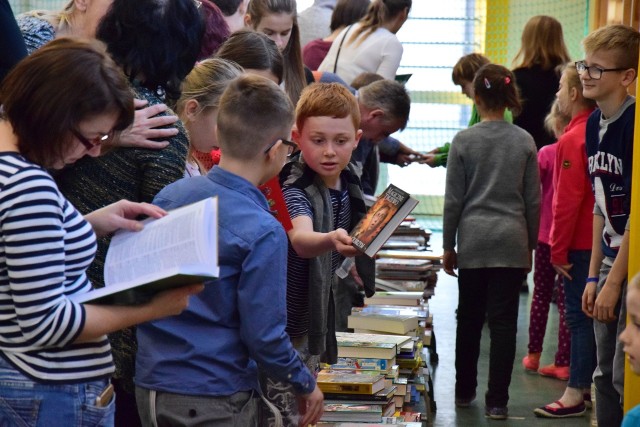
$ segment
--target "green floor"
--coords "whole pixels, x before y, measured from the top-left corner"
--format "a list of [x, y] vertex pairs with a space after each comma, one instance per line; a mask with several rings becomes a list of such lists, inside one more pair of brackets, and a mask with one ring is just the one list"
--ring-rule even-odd
[[[455, 369], [454, 365], [455, 353], [455, 333], [456, 327], [455, 312], [458, 297], [457, 280], [441, 271], [434, 296], [429, 303], [434, 320], [434, 331], [437, 338], [437, 352], [439, 356], [439, 363], [433, 367], [432, 373], [437, 407], [432, 425], [438, 427], [495, 425], [496, 426], [539, 426], [586, 427], [590, 425], [591, 410], [584, 417], [559, 420], [535, 418], [532, 409], [550, 403], [562, 396], [566, 382], [525, 373], [520, 360], [526, 355], [528, 340], [528, 317], [531, 300], [531, 293], [521, 293], [518, 325], [517, 350], [510, 392], [509, 412], [511, 417], [506, 421], [487, 420], [484, 416], [484, 394], [486, 390], [489, 352], [488, 330], [485, 326], [479, 363], [478, 398], [470, 408], [455, 408], [454, 401]], [[557, 344], [557, 326], [558, 318], [556, 306], [552, 304], [541, 363], [545, 365], [553, 362], [553, 357]], [[435, 232], [432, 238], [433, 248], [441, 248], [440, 243], [435, 241], [440, 237]], [[531, 283], [532, 277], [531, 273], [528, 279]]]

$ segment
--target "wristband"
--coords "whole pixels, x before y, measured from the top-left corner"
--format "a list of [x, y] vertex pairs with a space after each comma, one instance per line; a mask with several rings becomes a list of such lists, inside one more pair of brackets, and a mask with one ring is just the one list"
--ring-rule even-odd
[[599, 281], [599, 277], [589, 277], [586, 279], [586, 283], [593, 282], [598, 283]]

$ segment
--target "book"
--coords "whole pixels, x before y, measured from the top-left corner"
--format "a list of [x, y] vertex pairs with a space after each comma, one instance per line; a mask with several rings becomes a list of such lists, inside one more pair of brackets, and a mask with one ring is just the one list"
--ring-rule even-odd
[[409, 80], [412, 75], [412, 73], [407, 73], [409, 74], [397, 74], [395, 77], [395, 81], [404, 84]]
[[395, 363], [395, 357], [390, 359], [368, 358], [346, 357], [339, 357], [336, 364], [331, 365], [331, 369], [349, 369], [383, 371], [388, 371]]
[[170, 211], [169, 214], [159, 219], [148, 219], [144, 221], [144, 230], [136, 232], [120, 230], [113, 236], [106, 257], [104, 271], [105, 286], [82, 294], [71, 295], [70, 300], [80, 303], [126, 305], [141, 304], [148, 301], [158, 292], [169, 289], [215, 279], [219, 276], [217, 234], [217, 198], [213, 197]]
[[352, 241], [353, 246], [370, 257], [373, 257], [392, 234], [405, 217], [414, 209], [418, 202], [407, 193], [392, 184], [390, 184], [379, 197], [367, 213], [354, 228], [351, 233]]
[[378, 257], [392, 258], [407, 259], [416, 259], [429, 260], [435, 263], [440, 263], [442, 260], [442, 253], [436, 253], [428, 251], [404, 250], [382, 250], [377, 253]]
[[423, 280], [390, 280], [382, 279], [376, 276], [375, 283], [377, 289], [384, 291], [408, 291], [412, 292], [417, 291], [423, 291], [427, 286], [427, 282]]
[[388, 292], [378, 292], [369, 298], [365, 298], [365, 305], [388, 305], [411, 306], [420, 306], [423, 299], [423, 292], [405, 292], [397, 291], [399, 292], [390, 291]]
[[317, 384], [321, 391], [328, 393], [363, 394], [371, 395], [377, 393], [385, 388], [384, 381], [384, 375], [370, 375], [359, 373], [352, 373], [333, 370], [322, 370], [318, 373]]
[[412, 340], [411, 336], [401, 336], [378, 334], [360, 334], [341, 332], [336, 332], [338, 348], [338, 357], [372, 358], [389, 359], [394, 358], [399, 351], [402, 345]]
[[405, 334], [410, 331], [415, 330], [418, 326], [418, 317], [414, 315], [409, 315], [363, 312], [353, 312], [348, 317], [348, 328], [356, 329], [356, 328], [396, 334]]
[[371, 404], [375, 402], [379, 404], [386, 404], [392, 399], [396, 391], [396, 386], [389, 386], [391, 387], [386, 387], [376, 393], [372, 394], [355, 395], [342, 393], [324, 393], [325, 403], [342, 403], [346, 401], [351, 404]]
[[281, 186], [280, 185], [278, 176], [275, 176], [264, 184], [258, 187], [268, 201], [270, 211], [281, 224], [287, 233], [289, 232], [293, 227], [289, 212], [285, 201]]

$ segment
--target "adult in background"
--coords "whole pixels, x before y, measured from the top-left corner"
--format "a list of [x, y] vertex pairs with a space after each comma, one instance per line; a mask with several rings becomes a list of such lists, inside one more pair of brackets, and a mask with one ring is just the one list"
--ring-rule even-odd
[[319, 66], [326, 56], [333, 42], [343, 29], [363, 18], [370, 4], [370, 0], [339, 0], [333, 10], [329, 27], [331, 32], [327, 37], [315, 39], [303, 45], [303, 62], [310, 70], [317, 70]]
[[[115, 0], [100, 24], [96, 34], [98, 39], [106, 43], [108, 52], [126, 75], [135, 97], [146, 100], [151, 105], [162, 103], [169, 99], [178, 99], [182, 81], [193, 67], [200, 48], [203, 26], [196, 3], [192, 0]], [[161, 151], [138, 148], [116, 148], [96, 158], [84, 158], [64, 170], [57, 178], [61, 190], [80, 212], [89, 212], [121, 199], [142, 202], [151, 202], [156, 194], [167, 185], [183, 177], [188, 149], [188, 138], [182, 123], [177, 121], [178, 134], [170, 139], [169, 145]], [[135, 354], [136, 350], [135, 331], [130, 327], [111, 336], [116, 366], [114, 382], [120, 397], [117, 402], [116, 421], [120, 425], [135, 426], [137, 418], [133, 384]], [[109, 236], [98, 240], [98, 255], [88, 271], [94, 286], [104, 286], [103, 271], [105, 257], [110, 241]]]
[[301, 45], [303, 46], [315, 39], [322, 39], [330, 34], [329, 26], [332, 14], [337, 2], [336, 0], [314, 0], [313, 5], [298, 14], [298, 21], [300, 25], [300, 37]]
[[408, 17], [412, 4], [412, 0], [373, 0], [364, 18], [359, 22], [344, 29], [335, 40], [318, 70], [334, 72], [347, 82], [351, 82], [359, 75], [364, 72], [368, 72], [380, 74], [386, 79], [394, 79], [403, 53], [403, 48], [396, 35]]
[[532, 135], [538, 150], [543, 146], [553, 143], [555, 139], [544, 128], [544, 119], [549, 112], [558, 87], [560, 76], [558, 67], [566, 63], [570, 60], [569, 54], [564, 41], [562, 27], [559, 21], [550, 16], [539, 15], [533, 17], [526, 23], [521, 38], [521, 46], [514, 60], [515, 67], [513, 71], [516, 79], [522, 101], [522, 112], [514, 119], [514, 123], [524, 129]]
[[100, 306], [73, 302], [72, 297], [92, 290], [86, 271], [96, 252], [96, 237], [112, 233], [120, 228], [135, 230], [141, 225], [128, 219], [143, 214], [159, 218], [165, 212], [151, 205], [120, 201], [84, 216], [62, 195], [47, 170], [59, 169], [83, 156], [98, 156], [102, 142], [130, 125], [134, 115], [133, 97], [121, 72], [98, 41], [62, 39], [53, 42], [18, 64], [8, 76], [0, 94], [0, 102], [3, 106], [0, 122], [0, 227], [3, 238], [0, 251], [0, 379], [1, 387], [0, 424], [15, 426], [114, 426], [114, 400], [111, 396], [100, 401], [99, 396], [109, 389], [109, 378], [114, 370], [110, 346], [106, 334], [131, 325], [180, 313], [187, 306], [187, 296], [202, 287], [190, 287], [161, 294], [142, 306]]
[[[114, 0], [70, 0], [63, 9], [58, 11], [36, 10], [19, 15], [17, 21], [29, 54], [40, 48], [47, 43], [59, 37], [72, 37], [95, 38], [97, 27]], [[174, 127], [167, 127], [177, 121], [177, 116], [166, 113], [168, 109], [164, 103], [148, 106], [146, 101], [135, 99], [136, 112], [133, 123], [130, 128], [120, 133], [120, 135], [104, 145], [130, 146], [161, 149], [168, 145], [167, 139], [176, 135], [179, 131]]]
[[7, 0], [0, 0], [0, 49], [3, 53], [0, 57], [0, 82], [14, 65], [21, 59], [27, 55], [26, 48], [12, 11], [11, 7]]

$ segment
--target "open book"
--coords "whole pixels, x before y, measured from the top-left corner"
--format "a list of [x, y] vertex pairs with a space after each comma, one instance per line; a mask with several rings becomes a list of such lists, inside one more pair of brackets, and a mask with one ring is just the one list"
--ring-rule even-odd
[[82, 294], [71, 295], [70, 300], [81, 303], [129, 305], [143, 303], [151, 299], [156, 293], [168, 289], [201, 282], [217, 278], [219, 273], [217, 238], [217, 198], [209, 198], [199, 202], [173, 210], [163, 218], [146, 220], [144, 230], [137, 232], [119, 231], [112, 238], [106, 258], [104, 271], [105, 287]]
[[392, 184], [390, 184], [369, 209], [366, 216], [360, 221], [352, 231], [351, 235], [353, 242], [353, 246], [363, 252], [372, 258], [376, 253], [389, 238], [395, 230], [410, 212], [414, 209], [418, 202], [407, 193]]

